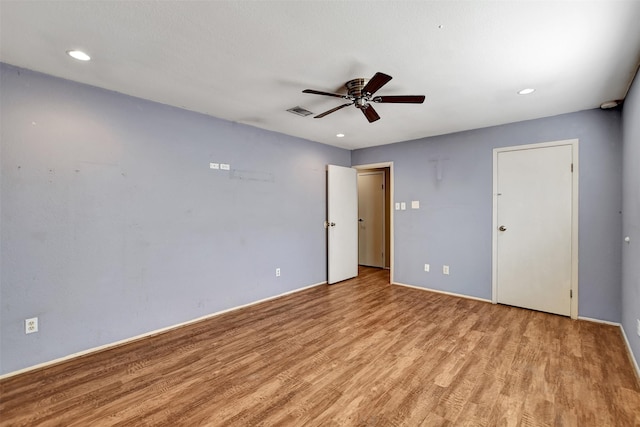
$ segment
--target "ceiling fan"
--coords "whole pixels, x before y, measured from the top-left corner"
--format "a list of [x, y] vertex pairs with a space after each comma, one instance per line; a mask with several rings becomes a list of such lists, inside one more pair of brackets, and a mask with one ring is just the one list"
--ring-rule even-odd
[[348, 81], [345, 85], [347, 89], [347, 95], [326, 92], [309, 89], [303, 90], [303, 93], [322, 95], [348, 99], [350, 102], [344, 104], [315, 116], [314, 118], [321, 118], [338, 110], [352, 105], [361, 110], [369, 122], [374, 122], [381, 119], [371, 104], [371, 102], [382, 103], [414, 103], [419, 104], [423, 103], [425, 99], [425, 95], [407, 95], [373, 96], [373, 94], [390, 81], [392, 77], [378, 71], [370, 80], [359, 78]]

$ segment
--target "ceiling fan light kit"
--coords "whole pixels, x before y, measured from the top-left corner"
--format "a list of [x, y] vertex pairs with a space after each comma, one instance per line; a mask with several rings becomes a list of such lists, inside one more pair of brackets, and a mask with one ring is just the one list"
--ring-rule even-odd
[[377, 91], [390, 81], [392, 77], [383, 73], [378, 72], [369, 80], [362, 78], [357, 78], [349, 81], [344, 85], [347, 89], [347, 95], [338, 94], [308, 89], [303, 90], [303, 93], [307, 93], [319, 95], [336, 97], [349, 100], [349, 102], [322, 113], [313, 118], [321, 118], [343, 108], [353, 105], [362, 111], [364, 115], [370, 123], [377, 121], [380, 117], [371, 104], [372, 102], [381, 103], [412, 103], [419, 104], [423, 103], [425, 99], [425, 95], [404, 95], [382, 96], [373, 96]]

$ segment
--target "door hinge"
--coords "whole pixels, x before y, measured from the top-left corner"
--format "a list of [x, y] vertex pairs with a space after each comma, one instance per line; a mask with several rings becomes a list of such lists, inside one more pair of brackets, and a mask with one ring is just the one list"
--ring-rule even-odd
[[570, 292], [570, 298], [573, 298], [573, 293], [571, 289]]
[[571, 164], [571, 170], [572, 174], [574, 170], [574, 166], [572, 162]]

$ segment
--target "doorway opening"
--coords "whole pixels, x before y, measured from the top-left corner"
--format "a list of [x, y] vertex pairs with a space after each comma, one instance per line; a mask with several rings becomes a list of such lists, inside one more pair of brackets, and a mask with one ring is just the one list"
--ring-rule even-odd
[[389, 283], [393, 283], [393, 162], [352, 166], [357, 170], [358, 192], [358, 256], [359, 272], [368, 267], [374, 267], [389, 270]]

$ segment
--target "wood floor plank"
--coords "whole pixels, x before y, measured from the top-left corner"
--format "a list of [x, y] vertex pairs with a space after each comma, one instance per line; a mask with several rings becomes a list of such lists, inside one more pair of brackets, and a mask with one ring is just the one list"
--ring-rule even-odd
[[224, 314], [168, 332], [5, 379], [0, 382], [0, 426], [127, 426], [131, 425], [170, 426], [552, 426], [640, 426], [640, 389], [620, 334], [616, 327], [413, 289], [388, 285], [388, 271], [362, 267], [357, 278], [330, 286], [320, 286]]

